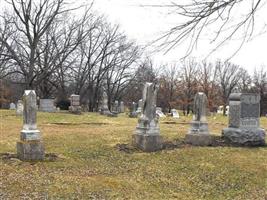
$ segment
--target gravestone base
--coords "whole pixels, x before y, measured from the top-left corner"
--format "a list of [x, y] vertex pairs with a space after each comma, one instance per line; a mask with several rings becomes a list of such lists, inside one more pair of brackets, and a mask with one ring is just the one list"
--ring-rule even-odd
[[81, 109], [82, 111], [81, 106], [69, 106], [69, 112], [73, 113], [74, 114], [81, 114]]
[[134, 112], [131, 112], [129, 115], [130, 118], [137, 118], [138, 117], [138, 113]]
[[206, 133], [202, 134], [204, 133], [196, 134], [198, 133], [190, 133], [186, 134], [185, 138], [185, 142], [189, 144], [191, 144], [195, 146], [208, 146], [212, 144], [212, 138], [210, 134]]
[[42, 142], [40, 141], [20, 141], [18, 142], [17, 143], [17, 155], [20, 160], [27, 161], [37, 161], [44, 160], [45, 156], [44, 146]]
[[133, 146], [134, 146], [146, 152], [152, 152], [156, 151], [161, 150], [163, 146], [162, 143], [162, 137], [159, 135], [147, 135], [139, 134], [135, 134], [132, 136], [133, 142]]
[[222, 137], [228, 141], [234, 144], [245, 146], [261, 146], [265, 145], [265, 133], [264, 129], [259, 128], [253, 129], [245, 129], [233, 128], [229, 127], [222, 130]]
[[193, 133], [192, 134], [194, 133], [198, 134], [196, 133], [203, 134], [209, 134], [208, 128], [208, 124], [207, 122], [193, 121], [190, 123], [191, 127], [189, 131], [189, 133]]

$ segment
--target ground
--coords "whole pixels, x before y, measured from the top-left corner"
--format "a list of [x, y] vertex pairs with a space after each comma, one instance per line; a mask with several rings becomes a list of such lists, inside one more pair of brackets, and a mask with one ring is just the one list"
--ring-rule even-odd
[[[267, 198], [267, 147], [250, 148], [219, 145], [208, 147], [195, 147], [183, 144], [183, 140], [189, 127], [188, 123], [192, 117], [183, 117], [177, 120], [169, 118], [159, 120], [161, 133], [167, 145], [167, 149], [153, 153], [144, 153], [132, 148], [130, 144], [132, 134], [137, 124], [137, 119], [128, 117], [124, 114], [120, 114], [118, 118], [110, 118], [93, 113], [84, 113], [80, 115], [72, 115], [67, 113], [38, 113], [38, 127], [42, 134], [47, 154], [46, 162], [22, 162], [11, 156], [16, 154], [16, 145], [22, 125], [22, 118], [15, 115], [15, 111], [0, 110], [0, 151], [2, 159], [0, 165], [1, 174], [0, 191], [0, 199], [142, 199], [171, 199], [188, 200], [202, 199], [221, 200], [229, 199], [263, 200]], [[210, 131], [215, 135], [219, 136], [223, 127], [227, 127], [227, 117], [219, 116], [213, 116], [208, 119]], [[267, 118], [261, 118], [261, 126], [267, 130]]]

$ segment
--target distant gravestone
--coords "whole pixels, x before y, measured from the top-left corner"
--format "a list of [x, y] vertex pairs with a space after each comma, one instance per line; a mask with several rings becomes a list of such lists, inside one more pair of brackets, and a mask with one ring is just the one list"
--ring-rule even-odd
[[116, 114], [120, 113], [119, 112], [119, 104], [118, 100], [116, 100], [113, 105], [112, 108], [112, 112]]
[[130, 108], [130, 110], [129, 117], [132, 118], [136, 118], [138, 115], [137, 111], [136, 113], [137, 105], [135, 102], [132, 102], [132, 104]]
[[23, 115], [23, 101], [22, 100], [18, 100], [16, 108], [16, 115], [19, 116]]
[[80, 95], [78, 95], [72, 94], [70, 97], [70, 102], [69, 111], [72, 113], [77, 114], [81, 114], [80, 98]]
[[13, 103], [10, 103], [9, 109], [11, 110], [15, 110], [16, 109], [16, 105], [12, 102]]
[[171, 109], [171, 116], [174, 118], [180, 118], [178, 111], [175, 109]]
[[161, 118], [163, 118], [167, 116], [162, 112], [162, 108], [160, 107], [156, 107], [156, 114]]
[[265, 144], [265, 130], [260, 128], [260, 96], [257, 94], [236, 93], [232, 93], [229, 98], [229, 127], [224, 129], [223, 129], [222, 133], [223, 137], [233, 143], [241, 145], [256, 146]]
[[191, 126], [189, 131], [186, 135], [185, 141], [190, 144], [198, 146], [203, 146], [210, 145], [212, 142], [211, 137], [209, 133], [207, 119], [206, 121], [207, 109], [207, 98], [204, 92], [199, 92], [195, 95], [194, 99], [194, 103], [193, 110], [194, 114], [193, 116], [193, 120], [190, 124]]
[[125, 111], [124, 102], [122, 101], [120, 101], [119, 107], [119, 111], [120, 113], [124, 113]]
[[108, 107], [108, 97], [106, 92], [104, 91], [103, 91], [101, 103], [100, 109], [100, 113], [101, 115], [105, 115], [109, 117], [117, 117], [117, 114], [110, 112], [109, 108]]
[[56, 110], [56, 108], [54, 104], [54, 99], [40, 99], [39, 102], [39, 111], [46, 112], [55, 112]]
[[41, 140], [41, 136], [40, 132], [37, 128], [37, 108], [36, 95], [34, 90], [27, 90], [24, 92], [23, 99], [23, 104], [24, 108], [23, 113], [23, 129], [21, 132], [20, 136], [20, 140], [17, 144], [17, 154], [19, 159], [24, 160], [43, 160], [45, 155], [44, 150], [44, 146]]
[[162, 148], [162, 140], [160, 135], [160, 131], [158, 123], [158, 118], [156, 114], [156, 100], [158, 87], [155, 84], [147, 82], [144, 87], [143, 93], [143, 97], [142, 110], [140, 118], [139, 118], [135, 133], [133, 136], [133, 145], [142, 150], [146, 152], [150, 152], [158, 150]]
[[143, 113], [142, 112], [143, 101], [141, 98], [138, 102], [138, 106], [136, 112], [139, 114]]

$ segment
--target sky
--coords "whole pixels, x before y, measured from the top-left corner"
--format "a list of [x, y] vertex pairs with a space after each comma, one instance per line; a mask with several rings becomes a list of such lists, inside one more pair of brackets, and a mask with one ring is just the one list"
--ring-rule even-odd
[[[136, 40], [138, 44], [146, 45], [163, 34], [164, 31], [166, 31], [175, 24], [177, 24], [177, 16], [169, 15], [167, 10], [161, 8], [147, 7], [141, 5], [166, 3], [167, 0], [95, 0], [94, 2], [93, 9], [100, 13], [105, 15], [111, 23], [121, 24], [121, 30], [125, 32], [130, 38]], [[244, 45], [237, 55], [235, 55], [230, 61], [247, 69], [251, 74], [255, 67], [263, 65], [267, 66], [267, 33], [258, 36]], [[151, 53], [149, 47], [148, 48], [146, 54], [152, 56], [155, 64], [176, 63], [185, 55], [185, 51], [187, 43], [180, 45], [165, 54], [165, 51]], [[226, 59], [232, 56], [236, 46], [239, 41], [236, 39], [230, 42], [215, 53], [208, 57], [209, 61], [214, 61], [218, 59]], [[199, 43], [196, 49], [193, 50], [192, 56], [200, 60], [205, 58], [211, 48], [210, 43], [204, 39], [199, 41]], [[256, 22], [259, 28], [267, 24], [267, 6], [264, 6], [258, 13]]]

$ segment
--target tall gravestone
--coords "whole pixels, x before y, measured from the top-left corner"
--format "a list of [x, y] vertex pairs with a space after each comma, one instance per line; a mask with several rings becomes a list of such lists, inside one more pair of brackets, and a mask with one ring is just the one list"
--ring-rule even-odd
[[39, 110], [45, 112], [55, 112], [56, 110], [56, 108], [54, 104], [54, 99], [40, 99], [39, 104]]
[[120, 113], [119, 112], [119, 104], [118, 100], [115, 100], [115, 101], [112, 107], [112, 112], [116, 114]]
[[229, 124], [228, 128], [223, 129], [222, 136], [229, 141], [235, 144], [241, 145], [256, 146], [265, 144], [265, 130], [260, 128], [260, 97], [258, 94], [240, 93], [232, 93], [229, 98]]
[[17, 154], [19, 159], [24, 160], [43, 160], [45, 155], [44, 150], [44, 146], [42, 141], [40, 132], [37, 128], [37, 109], [36, 94], [34, 90], [27, 90], [24, 92], [23, 99], [23, 108], [24, 106], [23, 114], [23, 128], [20, 134], [20, 140], [17, 144]]
[[119, 107], [119, 111], [120, 113], [124, 113], [125, 111], [124, 102], [122, 101], [120, 101]]
[[16, 108], [16, 115], [19, 116], [23, 115], [23, 109], [24, 105], [23, 107], [23, 101], [22, 100], [18, 100]]
[[80, 98], [80, 95], [78, 95], [72, 94], [70, 97], [70, 102], [69, 111], [72, 113], [77, 114], [81, 114]]
[[208, 124], [206, 119], [207, 111], [206, 113], [207, 107], [207, 98], [204, 92], [198, 92], [195, 96], [194, 98], [193, 113], [194, 111], [193, 120], [190, 124], [191, 126], [186, 136], [185, 141], [190, 144], [199, 146], [203, 146], [210, 145], [212, 142], [211, 136], [210, 136], [208, 128]]
[[104, 90], [102, 94], [101, 105], [100, 110], [100, 114], [105, 115], [107, 115], [111, 113], [108, 107], [108, 97], [106, 92]]
[[136, 130], [133, 136], [133, 145], [141, 149], [146, 152], [150, 152], [158, 150], [162, 148], [162, 139], [160, 135], [160, 131], [158, 123], [158, 118], [156, 114], [156, 100], [158, 87], [155, 84], [147, 82], [144, 87], [143, 94], [143, 98], [142, 109], [141, 115], [138, 121], [138, 126], [137, 124]]

